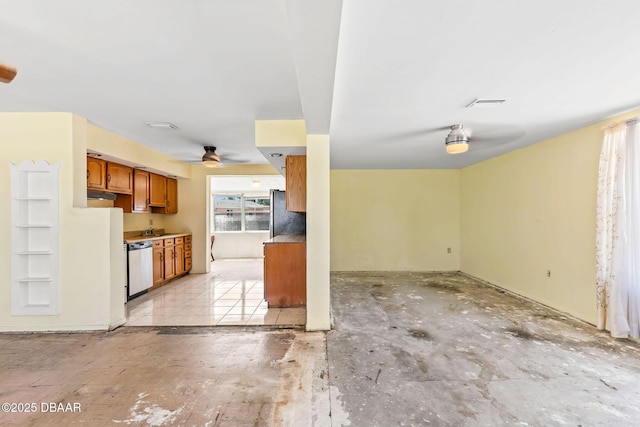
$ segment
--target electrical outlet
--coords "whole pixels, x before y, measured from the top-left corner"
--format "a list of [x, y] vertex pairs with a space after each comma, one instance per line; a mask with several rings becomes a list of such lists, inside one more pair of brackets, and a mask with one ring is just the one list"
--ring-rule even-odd
[[547, 277], [551, 277], [551, 271], [549, 270], [547, 270]]
[[448, 254], [452, 253], [452, 250], [449, 246], [447, 249], [447, 253], [450, 253]]
[[152, 226], [153, 226], [153, 219], [149, 219], [149, 225]]

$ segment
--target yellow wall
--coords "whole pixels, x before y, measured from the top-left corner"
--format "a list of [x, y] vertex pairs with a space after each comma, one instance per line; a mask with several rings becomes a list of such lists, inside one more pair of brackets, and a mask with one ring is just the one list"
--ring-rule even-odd
[[[0, 331], [106, 329], [124, 316], [124, 304], [111, 308], [111, 298], [119, 298], [124, 302], [124, 286], [122, 274], [125, 260], [123, 251], [112, 245], [116, 237], [120, 238], [118, 245], [122, 249], [120, 209], [88, 209], [73, 207], [86, 204], [85, 170], [84, 155], [77, 156], [75, 151], [85, 152], [86, 121], [67, 113], [0, 113], [0, 235], [7, 237], [0, 240]], [[25, 160], [45, 160], [51, 164], [61, 162], [60, 175], [60, 314], [51, 316], [10, 316], [10, 293], [11, 249], [10, 245], [11, 221], [10, 211], [11, 203], [9, 161], [18, 164]], [[80, 191], [77, 185], [84, 185]]]
[[[462, 170], [461, 223], [462, 271], [592, 323], [596, 321], [595, 272], [595, 211], [599, 154], [603, 137], [602, 122], [469, 167]], [[552, 277], [546, 277], [549, 269]]]
[[[331, 271], [457, 271], [460, 264], [460, 170], [331, 170]], [[451, 248], [452, 253], [447, 253], [447, 248]]]
[[134, 142], [123, 137], [88, 123], [87, 128], [87, 149], [96, 152], [112, 157], [132, 162], [138, 165], [147, 167], [151, 172], [156, 171], [167, 174], [188, 178], [190, 175], [190, 165], [167, 155], [140, 144]]

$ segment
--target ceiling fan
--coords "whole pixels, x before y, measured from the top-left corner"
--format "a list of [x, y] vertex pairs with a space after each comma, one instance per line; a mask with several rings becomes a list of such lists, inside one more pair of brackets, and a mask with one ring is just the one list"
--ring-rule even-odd
[[204, 153], [201, 159], [196, 161], [187, 161], [187, 163], [196, 164], [201, 164], [206, 167], [213, 168], [218, 167], [222, 167], [225, 165], [230, 164], [247, 163], [244, 161], [231, 159], [226, 157], [222, 157], [216, 153], [217, 147], [213, 146], [204, 146]]
[[[414, 141], [417, 143], [423, 143], [425, 136], [430, 140], [443, 138], [446, 152], [450, 154], [459, 154], [464, 153], [470, 150], [482, 150], [492, 148], [506, 144], [516, 140], [524, 135], [524, 130], [518, 126], [514, 125], [501, 124], [473, 123], [468, 126], [461, 123], [442, 127], [423, 129], [397, 134], [393, 137], [388, 137], [389, 140], [396, 140], [400, 138]], [[450, 131], [445, 135], [444, 131]]]

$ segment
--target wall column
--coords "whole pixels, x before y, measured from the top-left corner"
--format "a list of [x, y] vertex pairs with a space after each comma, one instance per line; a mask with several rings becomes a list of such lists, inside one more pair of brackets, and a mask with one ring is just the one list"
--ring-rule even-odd
[[307, 247], [307, 274], [306, 278], [307, 304], [307, 320], [306, 327], [307, 331], [327, 330], [331, 329], [330, 312], [330, 156], [329, 135], [307, 135], [307, 211], [306, 215], [307, 223], [306, 235]]

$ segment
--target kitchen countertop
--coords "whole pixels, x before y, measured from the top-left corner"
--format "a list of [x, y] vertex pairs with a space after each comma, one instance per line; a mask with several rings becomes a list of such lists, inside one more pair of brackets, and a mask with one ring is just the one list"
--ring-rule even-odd
[[279, 235], [272, 238], [264, 242], [265, 244], [280, 243], [306, 243], [306, 235], [295, 235], [285, 234], [283, 235]]
[[131, 237], [125, 237], [124, 240], [125, 243], [131, 243], [143, 241], [154, 240], [160, 240], [191, 235], [193, 233], [167, 233], [159, 236], [144, 236], [140, 235]]

